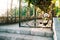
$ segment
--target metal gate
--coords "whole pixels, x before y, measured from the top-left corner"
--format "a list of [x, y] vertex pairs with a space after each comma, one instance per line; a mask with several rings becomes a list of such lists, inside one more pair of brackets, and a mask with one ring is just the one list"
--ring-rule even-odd
[[[44, 18], [42, 20], [42, 17], [38, 15], [42, 14], [41, 13], [40, 11], [40, 14], [38, 14], [37, 9], [38, 7], [35, 5], [31, 4], [28, 2], [24, 2], [24, 0], [20, 0], [19, 3], [19, 27], [46, 27], [42, 25], [46, 25], [48, 23], [42, 23]], [[49, 21], [47, 20], [46, 20], [47, 22]], [[52, 22], [52, 21], [51, 20], [51, 22]], [[48, 27], [48, 26], [47, 25], [47, 27]]]

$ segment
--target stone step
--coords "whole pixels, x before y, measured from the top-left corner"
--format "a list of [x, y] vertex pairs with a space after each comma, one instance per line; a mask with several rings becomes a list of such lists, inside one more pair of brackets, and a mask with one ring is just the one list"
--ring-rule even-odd
[[0, 33], [0, 40], [53, 40], [53, 38], [51, 37], [44, 37], [38, 36], [26, 35], [17, 34], [5, 33]]
[[15, 28], [11, 27], [13, 28], [10, 28], [6, 27], [8, 28], [4, 27], [6, 28], [0, 27], [0, 32], [7, 33], [19, 34], [28, 35], [38, 36], [47, 37], [52, 37], [53, 36], [53, 32], [49, 29], [43, 28], [22, 28], [24, 27], [19, 28]]

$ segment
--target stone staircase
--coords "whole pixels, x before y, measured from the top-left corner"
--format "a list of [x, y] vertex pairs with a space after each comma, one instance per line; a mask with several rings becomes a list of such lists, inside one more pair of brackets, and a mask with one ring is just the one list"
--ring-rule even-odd
[[16, 28], [12, 27], [0, 27], [0, 39], [3, 40], [53, 40], [53, 31], [51, 29], [47, 28], [26, 28], [22, 27], [18, 28], [14, 27]]

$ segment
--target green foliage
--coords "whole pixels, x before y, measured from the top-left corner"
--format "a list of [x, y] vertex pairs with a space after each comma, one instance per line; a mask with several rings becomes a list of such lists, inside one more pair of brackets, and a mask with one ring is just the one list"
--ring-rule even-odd
[[26, 8], [28, 7], [23, 7], [22, 12], [21, 10], [22, 16], [24, 16], [26, 15]]
[[13, 10], [12, 8], [13, 12], [12, 15], [17, 16], [19, 16], [19, 9], [18, 8], [14, 8]]
[[[15, 16], [19, 16], [19, 9], [17, 8], [12, 9], [13, 13], [12, 11], [12, 17], [14, 15]], [[22, 10], [21, 11], [22, 16], [26, 16], [27, 10], [26, 9], [28, 8], [24, 6]], [[31, 7], [30, 10], [30, 16], [34, 15], [33, 14], [33, 7]]]
[[[39, 7], [41, 10], [46, 11], [51, 3], [51, 0], [24, 0], [26, 1], [23, 0], [21, 1], [28, 2], [29, 2], [34, 5]], [[27, 11], [27, 9], [26, 11], [27, 7], [25, 5], [21, 11], [23, 17], [24, 16], [25, 16]], [[19, 14], [19, 9], [16, 8], [16, 10], [14, 7], [13, 11], [14, 9], [13, 15], [17, 14], [16, 15], [17, 17]], [[30, 15], [33, 15], [33, 7], [31, 7], [30, 10]]]
[[51, 3], [52, 0], [31, 0], [31, 3], [36, 6], [37, 6], [42, 10], [46, 12], [46, 11]]
[[26, 1], [22, 0], [25, 2], [30, 2], [31, 4], [31, 0], [24, 0]]
[[60, 18], [58, 18], [59, 19], [60, 21]]
[[[26, 11], [27, 7], [23, 7], [22, 12], [22, 16], [26, 16], [27, 10]], [[33, 15], [33, 7], [31, 7], [30, 10], [30, 16]]]
[[37, 6], [42, 10], [46, 12], [46, 11], [49, 7], [49, 5], [50, 5], [52, 0], [25, 0], [25, 2], [29, 2], [34, 5]]
[[30, 16], [34, 15], [33, 14], [33, 7], [31, 7], [30, 10]]
[[60, 17], [60, 9], [58, 7], [56, 10], [56, 16]]

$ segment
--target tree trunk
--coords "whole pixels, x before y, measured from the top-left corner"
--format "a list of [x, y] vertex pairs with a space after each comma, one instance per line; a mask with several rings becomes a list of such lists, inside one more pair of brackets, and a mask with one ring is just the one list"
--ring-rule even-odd
[[16, 8], [17, 10], [16, 6], [14, 12], [15, 10], [15, 23], [16, 21]]
[[12, 8], [13, 0], [11, 0], [11, 2], [10, 13], [11, 17], [10, 15], [11, 19], [11, 23], [12, 21]]
[[11, 0], [10, 11], [11, 14], [12, 12], [12, 8], [13, 0]]
[[27, 14], [26, 13], [27, 17], [30, 17], [30, 1], [28, 1], [28, 3]]
[[8, 0], [7, 2], [7, 20], [6, 21], [8, 25]]

